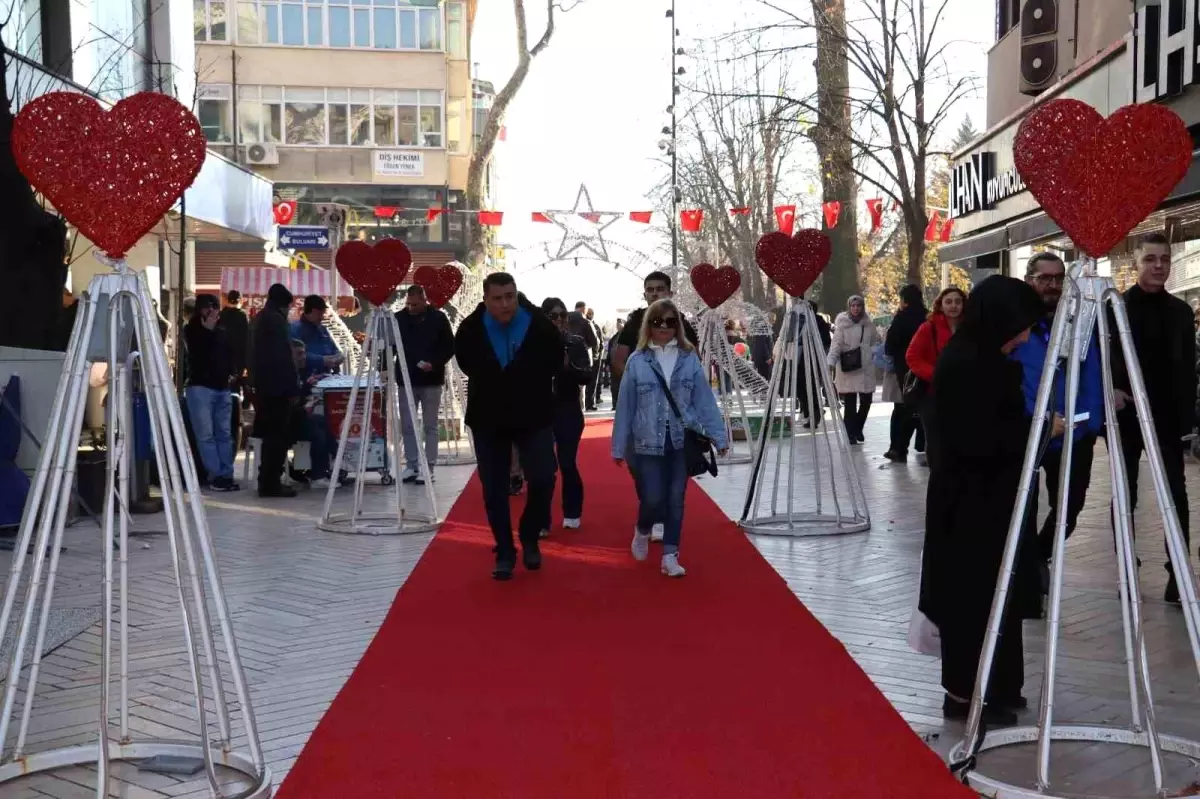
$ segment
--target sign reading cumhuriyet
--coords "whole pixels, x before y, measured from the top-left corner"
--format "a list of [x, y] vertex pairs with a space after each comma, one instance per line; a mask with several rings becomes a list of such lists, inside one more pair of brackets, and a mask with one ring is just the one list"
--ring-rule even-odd
[[996, 153], [984, 151], [972, 154], [955, 164], [951, 173], [950, 202], [952, 218], [961, 218], [977, 211], [991, 209], [998, 203], [1027, 189], [1015, 166], [996, 174]]
[[1196, 52], [1200, 41], [1200, 21], [1197, 17], [1199, 4], [1198, 0], [1160, 0], [1155, 5], [1142, 5], [1130, 14], [1132, 28], [1125, 54], [1129, 74], [1133, 76], [1133, 103], [1151, 102], [1180, 92], [1200, 81], [1200, 55]]
[[417, 150], [375, 150], [374, 155], [374, 175], [378, 177], [423, 177], [425, 172], [424, 167], [424, 152]]
[[278, 246], [283, 248], [328, 249], [330, 241], [328, 228], [319, 226], [279, 226], [277, 236]]

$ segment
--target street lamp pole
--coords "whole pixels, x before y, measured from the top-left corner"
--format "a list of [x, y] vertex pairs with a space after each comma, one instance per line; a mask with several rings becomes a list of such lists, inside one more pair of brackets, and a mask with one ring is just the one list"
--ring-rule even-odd
[[670, 147], [672, 176], [671, 181], [671, 210], [672, 272], [672, 287], [678, 290], [679, 272], [679, 254], [678, 237], [680, 196], [678, 186], [677, 125], [677, 115], [676, 104], [679, 92], [677, 66], [677, 40], [678, 30], [675, 15], [676, 0], [671, 0], [671, 8], [668, 15], [671, 19], [671, 58], [672, 92], [670, 108], [671, 116], [671, 128]]

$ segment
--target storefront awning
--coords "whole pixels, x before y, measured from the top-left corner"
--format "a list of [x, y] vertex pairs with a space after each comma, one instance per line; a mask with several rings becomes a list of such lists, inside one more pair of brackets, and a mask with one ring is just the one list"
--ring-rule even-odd
[[[318, 268], [306, 269], [292, 269], [268, 267], [234, 267], [222, 269], [220, 287], [222, 293], [235, 290], [246, 296], [265, 296], [271, 285], [277, 283], [284, 284], [297, 298], [315, 294], [329, 297], [332, 293], [332, 272]], [[353, 297], [354, 291], [344, 279], [338, 278], [337, 295], [345, 297]]]

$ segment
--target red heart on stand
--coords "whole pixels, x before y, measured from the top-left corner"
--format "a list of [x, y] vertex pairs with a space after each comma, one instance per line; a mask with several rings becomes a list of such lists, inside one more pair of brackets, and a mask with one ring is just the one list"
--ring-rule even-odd
[[741, 281], [739, 272], [731, 266], [727, 265], [717, 268], [707, 263], [702, 263], [693, 267], [690, 271], [690, 278], [693, 288], [709, 308], [716, 308], [733, 296], [740, 286]]
[[193, 113], [171, 96], [154, 92], [140, 92], [122, 100], [107, 112], [91, 97], [79, 93], [53, 92], [40, 96], [23, 107], [13, 122], [11, 143], [18, 169], [69, 223], [110, 257], [120, 258], [156, 225], [193, 182], [204, 163], [207, 151], [203, 130]]
[[832, 254], [832, 244], [827, 235], [815, 229], [801, 229], [792, 238], [778, 231], [765, 234], [756, 245], [755, 257], [757, 263], [764, 273], [789, 295], [793, 297], [801, 297], [815, 281], [829, 262]]
[[425, 290], [427, 299], [435, 308], [440, 308], [450, 301], [462, 285], [463, 277], [459, 268], [451, 264], [447, 264], [439, 267], [427, 265], [419, 267], [413, 274], [413, 283], [422, 286]]
[[341, 276], [355, 289], [374, 305], [383, 305], [406, 278], [412, 262], [412, 255], [406, 244], [398, 239], [383, 239], [373, 246], [358, 240], [347, 242], [338, 248], [335, 258], [336, 267]]
[[1018, 172], [1037, 201], [1079, 248], [1095, 258], [1104, 257], [1157, 207], [1185, 175], [1192, 161], [1192, 138], [1178, 114], [1161, 105], [1143, 104], [1122, 107], [1105, 120], [1096, 110], [1079, 100], [1061, 99], [1044, 103], [1021, 122], [1014, 145], [1014, 162]]

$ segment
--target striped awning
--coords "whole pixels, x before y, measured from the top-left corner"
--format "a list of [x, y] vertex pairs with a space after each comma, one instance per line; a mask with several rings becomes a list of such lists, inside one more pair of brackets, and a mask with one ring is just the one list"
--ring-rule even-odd
[[[222, 269], [220, 287], [223, 293], [235, 290], [246, 296], [265, 296], [272, 284], [280, 283], [287, 287], [296, 298], [313, 294], [328, 296], [332, 293], [331, 271], [317, 268], [305, 269], [294, 269], [271, 267], [227, 267]], [[345, 280], [339, 278], [337, 286], [338, 296], [353, 297], [353, 289]]]

